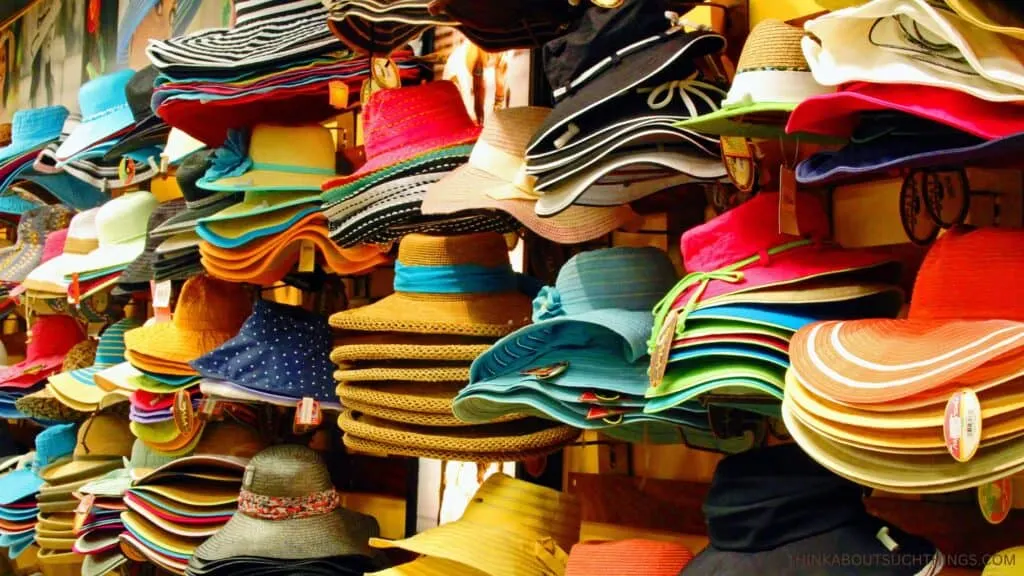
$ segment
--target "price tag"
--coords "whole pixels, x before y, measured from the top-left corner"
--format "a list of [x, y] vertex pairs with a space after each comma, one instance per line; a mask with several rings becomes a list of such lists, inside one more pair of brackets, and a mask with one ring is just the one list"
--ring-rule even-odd
[[348, 108], [349, 104], [349, 90], [347, 84], [339, 80], [334, 80], [329, 82], [329, 101], [331, 106], [339, 110]]
[[664, 377], [676, 332], [680, 314], [678, 310], [672, 310], [666, 317], [663, 325], [656, 341], [656, 345], [654, 349], [651, 353], [651, 364], [648, 372], [650, 387], [654, 388], [660, 385]]
[[300, 254], [298, 266], [298, 272], [302, 273], [313, 272], [315, 268], [316, 256], [315, 244], [309, 240], [302, 240], [300, 244]]
[[1002, 523], [1008, 516], [1012, 507], [1012, 498], [1013, 490], [1011, 478], [1004, 478], [993, 482], [984, 484], [978, 487], [977, 494], [979, 506], [983, 516], [988, 523], [995, 525]]
[[76, 306], [80, 303], [81, 291], [78, 273], [72, 273], [72, 280], [68, 290], [68, 302]]
[[184, 435], [190, 434], [196, 424], [194, 412], [191, 399], [191, 395], [188, 390], [180, 390], [175, 393], [172, 408], [172, 415], [177, 429]]
[[979, 448], [982, 430], [981, 408], [980, 403], [974, 391], [970, 389], [963, 389], [953, 394], [947, 403], [943, 423], [943, 432], [947, 449], [954, 459], [959, 462], [966, 462], [972, 459]]
[[800, 236], [797, 208], [797, 183], [794, 169], [781, 165], [779, 179], [780, 190], [779, 203], [779, 233], [795, 236]]
[[165, 280], [158, 283], [151, 281], [151, 290], [155, 321], [159, 323], [171, 320], [170, 304], [172, 289], [171, 281]]
[[724, 136], [720, 138], [723, 161], [730, 179], [741, 192], [749, 192], [754, 190], [757, 185], [757, 166], [752, 148], [748, 140], [741, 137], [728, 137]]
[[295, 412], [295, 417], [293, 425], [293, 431], [297, 434], [301, 434], [320, 425], [322, 421], [322, 414], [319, 402], [311, 398], [306, 397], [299, 401]]
[[75, 514], [82, 514], [86, 515], [90, 513], [94, 506], [96, 497], [92, 494], [87, 494], [82, 496], [75, 510]]

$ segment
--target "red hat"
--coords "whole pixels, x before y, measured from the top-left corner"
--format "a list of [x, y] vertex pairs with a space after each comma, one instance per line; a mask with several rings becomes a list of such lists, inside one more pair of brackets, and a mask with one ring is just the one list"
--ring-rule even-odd
[[66, 241], [69, 230], [66, 228], [48, 233], [45, 238], [43, 251], [40, 263], [44, 263], [62, 254], [63, 254]]
[[981, 229], [969, 232], [953, 230], [945, 234], [930, 249], [917, 276], [907, 320], [876, 319], [820, 322], [801, 328], [791, 340], [790, 351], [792, 367], [801, 382], [818, 394], [839, 403], [877, 405], [877, 410], [886, 410], [884, 403], [913, 398], [915, 406], [947, 401], [950, 390], [968, 387], [979, 391], [1024, 374], [1024, 282], [1024, 261], [1017, 252], [1024, 241], [1024, 230]]
[[64, 358], [72, 347], [85, 339], [85, 335], [73, 317], [62, 315], [48, 315], [39, 317], [31, 327], [31, 338], [28, 344], [25, 361], [0, 370], [0, 388], [14, 388], [21, 389], [28, 388], [61, 370]]
[[365, 152], [367, 162], [354, 173], [325, 183], [323, 187], [324, 191], [353, 182], [396, 164], [439, 149], [474, 143], [481, 133], [481, 127], [474, 123], [462, 103], [462, 96], [451, 81], [438, 81], [410, 87], [382, 90], [372, 95], [364, 110]]
[[565, 576], [677, 576], [693, 558], [692, 553], [682, 545], [670, 542], [636, 539], [608, 542], [588, 542], [574, 545], [568, 559]]
[[856, 126], [861, 112], [897, 111], [934, 121], [985, 139], [996, 139], [1024, 132], [1024, 107], [1014, 103], [1001, 103], [986, 101], [966, 93], [946, 88], [904, 84], [878, 84], [859, 82], [846, 85], [838, 92], [811, 97], [803, 101], [791, 112], [786, 129], [787, 133], [808, 133], [849, 138]]

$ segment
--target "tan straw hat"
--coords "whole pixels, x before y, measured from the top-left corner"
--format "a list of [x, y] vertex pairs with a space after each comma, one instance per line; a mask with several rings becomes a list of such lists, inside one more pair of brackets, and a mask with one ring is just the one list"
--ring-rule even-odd
[[446, 362], [453, 361], [462, 361], [471, 362], [490, 348], [494, 339], [483, 339], [463, 336], [428, 334], [394, 334], [382, 333], [346, 336], [340, 345], [333, 349], [330, 356], [331, 361], [338, 364], [354, 361], [399, 360], [425, 360]]
[[577, 497], [500, 474], [494, 474], [483, 483], [469, 503], [460, 519], [423, 532], [402, 540], [391, 541], [374, 538], [370, 542], [373, 546], [385, 548], [400, 548], [423, 555], [461, 563], [491, 576], [521, 576], [525, 574], [563, 574], [568, 552], [579, 539], [581, 516], [580, 506]]
[[503, 336], [530, 322], [532, 308], [532, 296], [519, 291], [518, 280], [511, 268], [505, 238], [495, 233], [480, 233], [457, 236], [430, 236], [422, 234], [411, 234], [402, 238], [395, 267], [395, 293], [369, 305], [336, 313], [330, 317], [330, 325], [340, 329], [380, 332], [404, 332], [492, 337]]
[[[473, 424], [458, 420], [452, 413], [452, 402], [459, 390], [465, 386], [465, 382], [416, 383], [408, 382], [367, 382], [356, 384], [345, 383], [339, 385], [336, 391], [343, 405], [350, 410], [380, 419], [419, 426], [442, 427], [461, 427]], [[507, 421], [522, 418], [520, 415], [509, 415], [498, 421]]]
[[340, 369], [334, 372], [334, 379], [340, 382], [397, 381], [426, 382], [451, 382], [455, 381], [468, 382], [471, 368], [467, 365], [461, 366], [440, 366], [435, 363], [410, 363], [384, 365], [375, 367], [363, 367], [348, 369]]
[[96, 414], [82, 424], [78, 431], [78, 439], [71, 460], [59, 461], [43, 469], [40, 473], [40, 477], [49, 484], [60, 484], [94, 478], [122, 466], [123, 458], [130, 455], [134, 439], [129, 428], [127, 420], [121, 414], [105, 411]]

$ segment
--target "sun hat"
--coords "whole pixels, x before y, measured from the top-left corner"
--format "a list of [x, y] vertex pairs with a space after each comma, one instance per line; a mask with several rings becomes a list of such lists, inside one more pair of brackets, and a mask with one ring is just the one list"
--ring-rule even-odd
[[[866, 561], [857, 565], [857, 574], [906, 575], [934, 574], [943, 560], [933, 543], [902, 530], [868, 514], [864, 506], [862, 488], [823, 469], [794, 445], [782, 445], [729, 456], [717, 465], [703, 509], [710, 542], [679, 574], [686, 576], [719, 575], [728, 576], [757, 573], [788, 575], [807, 574], [816, 558], [831, 558], [846, 554]], [[844, 562], [831, 570], [846, 570]]]
[[30, 460], [31, 464], [0, 475], [0, 506], [8, 506], [36, 494], [44, 482], [39, 476], [39, 471], [52, 463], [71, 454], [75, 447], [75, 424], [68, 423], [55, 425], [45, 428], [36, 435], [34, 456]]
[[121, 270], [135, 259], [144, 251], [146, 239], [146, 224], [150, 215], [156, 209], [157, 201], [151, 193], [144, 191], [127, 193], [111, 200], [102, 206], [97, 213], [95, 221], [99, 247], [81, 258], [77, 258], [67, 263], [64, 267], [65, 280], [69, 280], [73, 274], [78, 273], [83, 275], [100, 273], [104, 275]]
[[93, 377], [96, 373], [124, 361], [125, 344], [124, 335], [126, 331], [137, 327], [138, 323], [131, 319], [124, 319], [111, 325], [101, 334], [95, 360], [90, 366], [60, 373], [50, 377], [49, 385], [59, 396], [68, 398], [85, 405], [99, 405], [108, 392], [96, 387]]
[[785, 117], [804, 99], [835, 91], [832, 87], [823, 86], [816, 81], [800, 47], [804, 32], [799, 28], [774, 19], [768, 19], [760, 22], [752, 29], [741, 54], [730, 90], [719, 110], [683, 121], [676, 125], [707, 133], [754, 138], [772, 138], [784, 135]]
[[83, 332], [73, 317], [62, 315], [41, 316], [30, 326], [31, 336], [27, 346], [26, 359], [19, 363], [0, 369], [0, 388], [28, 388], [60, 370], [64, 358], [74, 345], [85, 339]]
[[228, 479], [241, 482], [245, 466], [250, 458], [267, 447], [267, 440], [254, 428], [236, 421], [227, 420], [208, 424], [201, 438], [192, 451], [182, 457], [170, 457], [158, 453], [141, 440], [136, 441], [132, 450], [130, 465], [130, 474], [133, 486], [172, 481], [186, 481], [190, 479], [223, 480]]
[[[461, 387], [465, 385], [464, 381], [422, 383], [405, 381], [371, 381], [369, 382], [344, 382], [338, 385], [336, 393], [345, 405], [352, 403], [388, 409], [426, 416], [447, 416], [451, 421], [452, 411], [452, 401]], [[431, 425], [425, 421], [423, 425]], [[411, 421], [415, 424], [421, 422]]]
[[[290, 127], [261, 124], [254, 127], [247, 147], [239, 147], [236, 140], [230, 137], [218, 152], [215, 163], [197, 183], [200, 188], [216, 191], [240, 192], [309, 191], [319, 192], [323, 184], [335, 176], [335, 145], [329, 129], [316, 125]], [[227, 158], [229, 152], [234, 152], [236, 158]]]
[[71, 218], [61, 253], [48, 258], [48, 252], [44, 249], [44, 255], [41, 264], [27, 275], [23, 284], [27, 289], [62, 294], [66, 294], [68, 285], [64, 278], [64, 267], [85, 255], [99, 247], [95, 222], [99, 207], [76, 214]]
[[22, 109], [15, 112], [12, 118], [10, 143], [0, 148], [0, 164], [5, 164], [9, 161], [32, 151], [58, 139], [65, 121], [69, 114], [67, 108], [58, 105], [31, 109]]
[[635, 215], [629, 208], [597, 209], [583, 207], [571, 209], [559, 217], [543, 221], [534, 214], [534, 205], [539, 196], [533, 189], [533, 178], [525, 174], [525, 147], [536, 128], [545, 120], [550, 109], [537, 107], [520, 107], [495, 111], [487, 120], [467, 164], [446, 175], [437, 182], [429, 185], [421, 209], [424, 214], [447, 214], [470, 210], [498, 210], [509, 214], [542, 237], [561, 243], [578, 243], [599, 237], [621, 227], [634, 219]]
[[[202, 237], [216, 237], [217, 225], [233, 224], [240, 219], [244, 222], [236, 222], [240, 226], [252, 225], [258, 222], [273, 226], [280, 224], [275, 220], [289, 209], [303, 209], [300, 218], [314, 212], [318, 212], [321, 202], [319, 195], [296, 190], [296, 191], [267, 192], [249, 191], [244, 192], [244, 198], [241, 202], [227, 207], [216, 213], [199, 219], [196, 231]], [[293, 223], [298, 220], [295, 213], [290, 213]], [[287, 230], [286, 226], [277, 232]]]
[[163, 240], [163, 238], [152, 235], [153, 230], [172, 217], [186, 210], [185, 199], [176, 199], [159, 204], [149, 217], [147, 224], [147, 233], [143, 252], [127, 266], [118, 280], [118, 287], [127, 292], [141, 291], [149, 288], [149, 283], [154, 277], [153, 265], [156, 258], [155, 251]]
[[382, 90], [373, 94], [365, 106], [363, 114], [366, 163], [353, 173], [325, 182], [323, 186], [325, 202], [331, 200], [332, 189], [352, 184], [381, 170], [439, 149], [474, 143], [480, 134], [480, 127], [474, 124], [465, 108], [452, 104], [462, 101], [456, 86], [451, 81], [438, 81], [415, 86]]
[[485, 352], [493, 345], [493, 339], [446, 335], [424, 334], [382, 333], [376, 334], [347, 334], [330, 353], [330, 360], [336, 364], [354, 361], [425, 360], [446, 362], [455, 361], [472, 361]]
[[449, 237], [412, 234], [402, 238], [395, 267], [395, 293], [369, 305], [335, 313], [329, 319], [330, 325], [336, 329], [378, 332], [403, 332], [476, 336], [502, 336], [529, 322], [530, 310], [530, 296], [519, 291], [518, 281], [509, 264], [505, 239], [496, 234], [482, 233]]
[[81, 425], [78, 431], [78, 437], [72, 459], [53, 463], [42, 469], [39, 476], [51, 485], [62, 484], [95, 477], [122, 466], [122, 458], [130, 455], [134, 438], [129, 430], [128, 423], [121, 415], [107, 412], [101, 412], [92, 416]]
[[185, 200], [186, 210], [174, 215], [150, 232], [152, 236], [163, 238], [182, 232], [193, 231], [200, 219], [214, 214], [242, 200], [240, 195], [229, 192], [215, 192], [201, 188], [196, 184], [204, 176], [211, 163], [218, 153], [218, 150], [201, 150], [184, 158], [175, 173], [177, 181]]
[[367, 54], [387, 54], [405, 45], [433, 26], [451, 26], [458, 23], [444, 14], [432, 14], [428, 8], [431, 3], [427, 0], [330, 0], [324, 3], [328, 10], [328, 25], [334, 35], [349, 48], [357, 52]]
[[[250, 203], [242, 202], [238, 207], [243, 216], [216, 220], [206, 219], [195, 228], [199, 238], [214, 246], [231, 249], [243, 247], [250, 242], [278, 234], [285, 233], [309, 216], [320, 212], [320, 203], [319, 196], [312, 196], [308, 202], [279, 209], [271, 208], [271, 203], [286, 202], [288, 194], [274, 194], [272, 199], [262, 198], [253, 192]], [[233, 213], [219, 212], [215, 217], [234, 216]]]
[[469, 366], [463, 365], [444, 365], [438, 362], [406, 362], [400, 363], [386, 362], [376, 366], [366, 363], [355, 363], [343, 366], [333, 373], [334, 379], [343, 382], [371, 382], [382, 381], [441, 382], [464, 381], [468, 379], [470, 372]]
[[191, 566], [242, 555], [258, 555], [265, 558], [290, 559], [307, 559], [346, 555], [372, 556], [366, 541], [379, 533], [379, 526], [373, 517], [340, 507], [340, 499], [330, 479], [330, 475], [321, 457], [310, 449], [295, 445], [277, 445], [254, 455], [247, 466], [239, 499], [239, 510], [220, 531], [197, 548], [190, 562]]
[[907, 84], [878, 84], [862, 82], [854, 82], [841, 86], [836, 92], [809, 98], [798, 104], [791, 114], [786, 129], [788, 133], [802, 132], [845, 137], [852, 135], [859, 120], [866, 113], [892, 111], [908, 114], [943, 124], [983, 139], [997, 139], [1024, 131], [1024, 111], [1017, 107], [983, 100], [955, 89]]
[[19, 398], [15, 402], [15, 407], [17, 411], [29, 418], [51, 422], [81, 422], [89, 416], [89, 412], [79, 411], [62, 403], [47, 387]]
[[109, 199], [103, 190], [73, 176], [68, 172], [63, 171], [56, 174], [46, 174], [37, 172], [31, 167], [27, 167], [12, 174], [11, 185], [26, 189], [35, 197], [47, 194], [53, 198], [58, 203], [62, 203], [77, 210], [87, 210], [100, 205]]
[[[186, 363], [166, 360], [162, 358], [132, 351], [127, 349], [125, 356], [128, 362], [140, 370], [144, 371], [145, 378], [139, 379], [136, 384], [142, 386], [146, 382], [153, 379], [154, 375], [159, 375], [179, 377], [197, 377], [195, 371]], [[168, 385], [158, 381], [153, 381], [154, 387], [144, 388], [155, 392], [162, 391], [162, 387]]]
[[998, 2], [980, 2], [976, 0], [947, 0], [946, 4], [959, 16], [971, 24], [981, 29], [1006, 35], [1018, 40], [1024, 40], [1024, 20], [1021, 16], [1019, 11], [1014, 11], [1014, 7], [1008, 4], [1004, 5]]
[[125, 340], [129, 361], [133, 352], [187, 367], [188, 363], [210, 352], [234, 337], [252, 311], [252, 301], [245, 287], [203, 276], [198, 276], [188, 280], [182, 287], [172, 321], [153, 324], [125, 332]]
[[398, 163], [378, 171], [366, 177], [346, 184], [325, 188], [321, 196], [324, 201], [324, 212], [329, 218], [340, 219], [342, 213], [352, 208], [353, 198], [373, 189], [380, 189], [392, 181], [414, 176], [423, 177], [450, 172], [467, 162], [472, 150], [472, 144], [466, 144], [437, 149]]
[[693, 557], [690, 550], [678, 543], [638, 539], [628, 539], [619, 541], [599, 542], [584, 542], [574, 545], [569, 555], [565, 573], [566, 576], [678, 576]]
[[[794, 370], [801, 381], [817, 394], [831, 400], [855, 405], [884, 403], [959, 386], [988, 364], [1016, 358], [1024, 335], [1024, 315], [1014, 307], [1014, 289], [973, 276], [972, 271], [999, 269], [1010, 275], [1017, 265], [1006, 249], [1022, 238], [1019, 232], [997, 229], [980, 229], [975, 231], [951, 230], [937, 241], [928, 252], [916, 278], [910, 310], [906, 320], [886, 320], [874, 319], [817, 323], [801, 329], [793, 338], [790, 351]], [[1022, 363], [1013, 360], [1002, 374], [1013, 375], [1012, 367]], [[955, 290], [948, 284], [956, 277]]]
[[72, 210], [60, 205], [44, 205], [24, 213], [18, 226], [16, 245], [7, 250], [0, 251], [0, 281], [10, 283], [21, 283], [41, 262], [44, 255], [46, 241], [52, 235], [56, 235], [56, 243], [62, 236], [66, 240], [67, 233], [66, 229], [73, 214]]
[[900, 83], [941, 87], [966, 92], [981, 99], [999, 102], [1018, 102], [1024, 99], [1024, 66], [1016, 55], [1018, 50], [1012, 38], [974, 26], [944, 6], [936, 6], [926, 0], [874, 0], [864, 5], [840, 10], [808, 21], [804, 26], [817, 40], [807, 37], [802, 42], [802, 48], [817, 81], [822, 84], [834, 86], [855, 81], [878, 83]]
[[152, 66], [146, 66], [134, 74], [125, 86], [125, 97], [133, 117], [133, 123], [127, 132], [121, 134], [113, 146], [104, 156], [108, 160], [119, 159], [129, 153], [152, 148], [162, 148], [170, 129], [165, 122], [154, 114], [151, 102], [155, 84], [158, 78], [158, 71]]
[[332, 366], [328, 357], [331, 344], [331, 333], [325, 318], [296, 307], [257, 299], [252, 313], [242, 326], [237, 335], [209, 353], [191, 362], [192, 367], [203, 377], [233, 381], [248, 387], [298, 399], [308, 397], [318, 400], [333, 400]]
[[179, 167], [184, 163], [186, 159], [198, 152], [205, 150], [206, 145], [202, 142], [180, 129], [172, 127], [167, 139], [164, 147], [163, 156], [167, 158], [169, 164], [173, 166]]
[[581, 516], [579, 500], [573, 495], [560, 492], [498, 473], [485, 480], [467, 506], [461, 518], [401, 540], [370, 539], [370, 545], [377, 547], [402, 549], [429, 557], [456, 562], [494, 576], [510, 576], [532, 570], [538, 573], [548, 571], [563, 572], [566, 553], [579, 539]]
[[160, 69], [184, 74], [199, 71], [226, 70], [251, 70], [298, 60], [339, 50], [343, 47], [332, 35], [327, 26], [327, 12], [320, 0], [283, 0], [268, 8], [258, 0], [236, 0], [234, 7], [235, 20], [232, 29], [212, 28], [168, 39], [151, 41], [146, 51], [154, 66]]
[[126, 97], [126, 87], [135, 74], [133, 70], [125, 69], [93, 79], [83, 84], [79, 90], [79, 98], [82, 120], [56, 150], [56, 156], [60, 161], [64, 161], [123, 131], [133, 125], [135, 120]]

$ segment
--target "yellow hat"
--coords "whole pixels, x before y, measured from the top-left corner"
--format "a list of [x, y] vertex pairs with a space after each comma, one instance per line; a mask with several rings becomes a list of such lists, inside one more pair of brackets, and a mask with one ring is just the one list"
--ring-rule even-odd
[[134, 438], [131, 433], [127, 421], [122, 415], [109, 412], [102, 412], [96, 414], [84, 422], [78, 430], [78, 440], [75, 447], [72, 460], [53, 464], [41, 470], [40, 477], [49, 484], [61, 484], [98, 476], [123, 465], [123, 457], [130, 456]]
[[1012, 548], [996, 553], [989, 558], [980, 576], [1019, 576], [1024, 573], [1024, 546]]
[[248, 164], [247, 170], [239, 176], [216, 178], [205, 176], [197, 182], [198, 187], [207, 190], [227, 192], [266, 191], [314, 191], [319, 193], [323, 184], [336, 177], [335, 143], [329, 130], [319, 125], [292, 127], [265, 125], [258, 125], [253, 128], [248, 148], [248, 158], [239, 158], [239, 167]]

